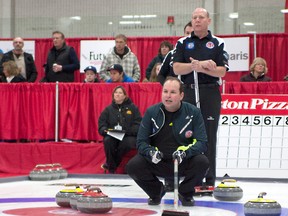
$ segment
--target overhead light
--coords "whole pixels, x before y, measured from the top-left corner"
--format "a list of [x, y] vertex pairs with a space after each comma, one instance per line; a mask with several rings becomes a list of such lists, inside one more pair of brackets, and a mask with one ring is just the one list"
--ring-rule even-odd
[[255, 24], [251, 22], [244, 22], [243, 24], [246, 26], [254, 26]]
[[107, 23], [110, 25], [112, 25], [114, 23], [110, 21], [110, 22]]
[[156, 15], [123, 15], [122, 18], [125, 19], [132, 19], [147, 18], [155, 18], [158, 16]]
[[281, 9], [281, 11], [280, 9], [281, 13], [288, 13], [288, 9]]
[[248, 35], [249, 33], [252, 34], [256, 34], [258, 32], [254, 31], [247, 31]]
[[70, 19], [75, 20], [81, 20], [81, 17], [79, 16], [72, 16], [74, 17], [70, 17]]
[[237, 19], [239, 16], [240, 15], [236, 12], [234, 13], [229, 13], [229, 18], [233, 19]]
[[124, 25], [138, 24], [141, 24], [143, 22], [139, 21], [120, 21], [119, 24]]
[[123, 15], [122, 18], [127, 19], [132, 19], [133, 17], [133, 15]]
[[140, 15], [140, 18], [156, 18], [158, 16], [156, 15]]

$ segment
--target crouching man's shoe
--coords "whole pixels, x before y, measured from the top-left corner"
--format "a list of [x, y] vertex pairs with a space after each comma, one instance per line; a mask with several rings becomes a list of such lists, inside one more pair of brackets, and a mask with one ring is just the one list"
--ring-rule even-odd
[[148, 205], [159, 205], [161, 202], [162, 197], [164, 196], [166, 192], [165, 191], [164, 187], [162, 184], [160, 196], [152, 198], [149, 198], [148, 201]]
[[186, 197], [182, 196], [179, 192], [179, 199], [181, 202], [183, 207], [184, 206], [194, 206], [195, 202], [192, 196], [191, 198]]

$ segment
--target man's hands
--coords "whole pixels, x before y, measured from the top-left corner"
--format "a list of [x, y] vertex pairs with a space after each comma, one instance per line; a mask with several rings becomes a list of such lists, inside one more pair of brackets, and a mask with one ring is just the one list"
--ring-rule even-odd
[[[185, 151], [190, 147], [188, 146], [179, 146], [176, 151], [173, 152], [172, 155], [173, 160], [177, 159], [179, 165], [186, 157], [186, 153]], [[155, 149], [150, 150], [149, 154], [151, 158], [151, 161], [155, 164], [157, 164], [163, 159], [164, 155], [163, 153], [159, 151], [157, 147], [155, 147]]]
[[191, 66], [191, 70], [194, 70], [200, 72], [211, 72], [216, 70], [217, 68], [217, 67], [216, 63], [212, 60], [206, 60], [202, 61], [196, 60], [191, 57], [190, 56]]
[[151, 150], [149, 153], [151, 157], [152, 162], [155, 164], [159, 163], [161, 161], [163, 157], [163, 153], [159, 151], [158, 152], [158, 148], [155, 148], [155, 150]]
[[177, 159], [179, 165], [181, 163], [186, 156], [186, 155], [185, 151], [181, 150], [176, 150], [172, 155], [173, 160]]
[[55, 63], [53, 64], [53, 68], [52, 68], [55, 73], [63, 71], [62, 70], [62, 65], [59, 65]]

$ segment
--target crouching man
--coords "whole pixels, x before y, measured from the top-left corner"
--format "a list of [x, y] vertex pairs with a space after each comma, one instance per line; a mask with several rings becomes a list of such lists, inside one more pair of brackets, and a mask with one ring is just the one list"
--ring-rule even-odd
[[203, 154], [206, 150], [207, 137], [204, 122], [200, 110], [193, 105], [182, 101], [184, 95], [182, 83], [176, 77], [168, 77], [163, 85], [162, 94], [162, 102], [148, 108], [142, 120], [137, 137], [137, 144], [138, 154], [131, 159], [126, 166], [127, 172], [130, 176], [144, 191], [149, 196], [148, 205], [159, 205], [163, 196], [165, 195], [165, 191], [163, 183], [157, 177], [169, 178], [173, 178], [174, 172], [174, 166], [173, 159], [177, 159], [179, 166], [178, 171], [179, 177], [184, 177], [183, 181], [179, 184], [179, 199], [183, 206], [194, 206], [193, 194], [195, 185], [200, 185], [204, 177], [209, 166], [208, 158]]

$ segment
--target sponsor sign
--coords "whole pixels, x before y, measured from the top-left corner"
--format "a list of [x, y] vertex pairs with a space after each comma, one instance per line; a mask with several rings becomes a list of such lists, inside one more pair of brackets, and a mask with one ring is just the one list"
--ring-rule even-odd
[[80, 71], [82, 73], [84, 73], [84, 69], [88, 66], [92, 66], [96, 67], [98, 73], [100, 70], [100, 68], [103, 60], [106, 54], [112, 50], [115, 45], [115, 41], [113, 40], [81, 40], [80, 45], [80, 66], [81, 64]]
[[240, 95], [234, 94], [229, 95], [223, 94], [222, 99], [221, 105], [222, 104], [221, 114], [228, 115], [233, 115], [237, 114], [246, 115], [288, 115], [288, 99], [287, 95]]
[[228, 52], [229, 56], [229, 71], [227, 72], [244, 71], [249, 71], [249, 37], [238, 37], [236, 38], [222, 38], [225, 42], [225, 50]]

